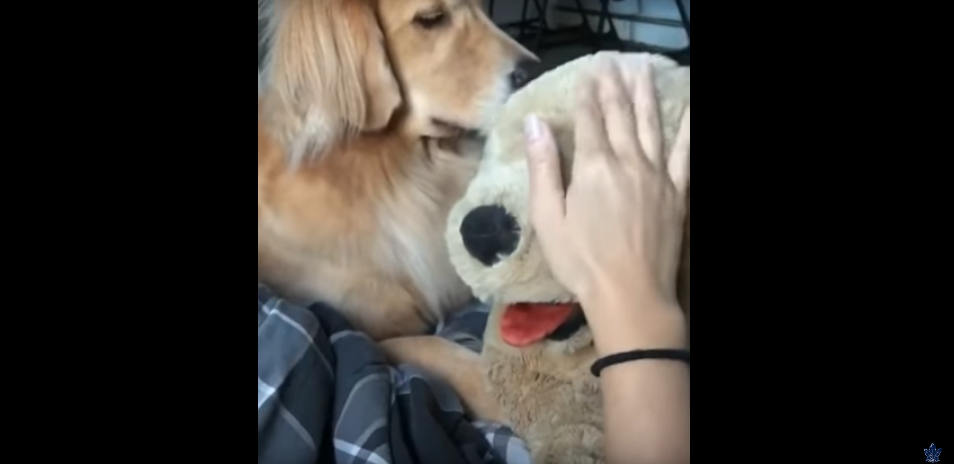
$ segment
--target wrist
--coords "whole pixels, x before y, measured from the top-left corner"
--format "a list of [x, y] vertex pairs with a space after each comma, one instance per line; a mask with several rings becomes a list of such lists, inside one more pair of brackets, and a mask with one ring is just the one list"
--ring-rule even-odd
[[584, 308], [598, 354], [602, 356], [634, 350], [657, 349], [684, 349], [688, 348], [687, 325], [684, 314], [674, 300], [663, 297], [661, 293], [631, 287], [632, 291], [618, 292], [607, 291], [588, 295], [580, 298], [581, 304]]
[[636, 350], [665, 349], [688, 349], [688, 343], [684, 322], [681, 315], [675, 314], [662, 317], [646, 318], [623, 322], [619, 321], [613, 324], [608, 324], [600, 326], [591, 326], [596, 350], [599, 357]]

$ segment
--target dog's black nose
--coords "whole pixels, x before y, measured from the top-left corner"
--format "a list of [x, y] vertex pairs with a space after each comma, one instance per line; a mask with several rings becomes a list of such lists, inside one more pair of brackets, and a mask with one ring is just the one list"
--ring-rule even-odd
[[512, 86], [514, 90], [522, 88], [524, 86], [536, 77], [538, 65], [540, 64], [536, 61], [530, 60], [526, 60], [518, 63], [514, 70], [510, 76]]
[[481, 206], [468, 213], [461, 224], [460, 231], [464, 245], [470, 255], [486, 266], [491, 266], [499, 261], [503, 257], [507, 256], [514, 252], [520, 240], [520, 227], [515, 218], [504, 208], [500, 206], [495, 205], [491, 206]]

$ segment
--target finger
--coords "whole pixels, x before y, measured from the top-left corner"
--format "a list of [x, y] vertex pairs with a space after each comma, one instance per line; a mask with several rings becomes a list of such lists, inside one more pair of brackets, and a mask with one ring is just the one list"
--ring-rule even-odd
[[652, 67], [649, 63], [643, 63], [637, 71], [635, 77], [634, 102], [639, 138], [643, 152], [652, 165], [658, 167], [664, 166], [663, 143], [659, 112]]
[[531, 221], [539, 236], [539, 231], [554, 230], [554, 226], [562, 222], [565, 211], [565, 192], [561, 172], [561, 166], [558, 149], [552, 133], [547, 125], [535, 115], [529, 115], [525, 121], [526, 147], [528, 156], [529, 186], [529, 205]]
[[672, 149], [668, 162], [668, 172], [677, 190], [681, 194], [685, 194], [689, 184], [690, 172], [690, 108], [687, 107], [681, 121], [680, 128]]
[[595, 74], [588, 74], [582, 78], [576, 97], [576, 110], [574, 116], [575, 131], [574, 136], [575, 143], [574, 166], [584, 164], [589, 161], [608, 156], [610, 150], [604, 125], [603, 116], [599, 105], [598, 80]]
[[610, 145], [616, 158], [622, 161], [629, 162], [643, 157], [636, 130], [637, 126], [634, 111], [632, 95], [624, 84], [621, 72], [617, 64], [613, 63], [603, 69], [598, 82], [598, 87], [600, 103], [602, 109], [606, 134]]

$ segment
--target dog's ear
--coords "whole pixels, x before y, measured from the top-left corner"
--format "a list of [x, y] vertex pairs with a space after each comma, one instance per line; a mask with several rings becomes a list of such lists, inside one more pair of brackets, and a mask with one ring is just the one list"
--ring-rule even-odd
[[264, 18], [266, 26], [260, 45], [266, 47], [263, 77], [266, 118], [273, 134], [285, 144], [293, 164], [309, 156], [319, 155], [331, 145], [362, 132], [375, 131], [385, 128], [403, 101], [398, 81], [391, 68], [384, 41], [374, 10], [368, 0], [259, 0], [260, 24]]

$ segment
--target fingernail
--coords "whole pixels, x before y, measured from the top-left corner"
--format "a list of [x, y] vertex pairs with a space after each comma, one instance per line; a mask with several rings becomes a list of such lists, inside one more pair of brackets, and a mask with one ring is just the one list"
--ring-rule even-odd
[[525, 137], [528, 142], [533, 142], [540, 138], [542, 134], [542, 121], [535, 115], [531, 114], [525, 118], [524, 125]]

